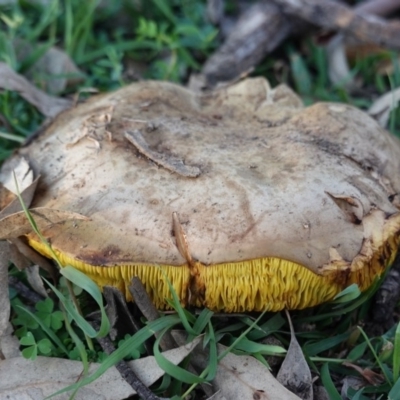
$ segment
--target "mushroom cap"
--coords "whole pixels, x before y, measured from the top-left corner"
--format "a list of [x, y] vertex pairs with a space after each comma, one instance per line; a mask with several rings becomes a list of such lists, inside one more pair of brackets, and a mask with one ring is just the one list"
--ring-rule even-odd
[[[36, 176], [41, 175], [31, 206], [75, 212], [90, 218], [41, 224], [42, 231], [63, 263], [71, 264], [84, 271], [101, 285], [110, 284], [117, 286], [129, 296], [128, 286], [132, 276], [139, 276], [158, 307], [163, 308], [169, 295], [165, 277], [169, 278], [183, 303], [229, 311], [294, 309], [311, 306], [330, 299], [351, 283], [356, 283], [365, 291], [393, 260], [399, 242], [400, 220], [398, 196], [400, 192], [400, 143], [362, 111], [344, 104], [320, 103], [304, 108], [298, 97], [283, 84], [272, 90], [264, 78], [254, 78], [205, 94], [197, 94], [171, 83], [149, 81], [136, 83], [109, 94], [98, 96], [59, 115], [46, 130], [14, 156], [26, 158]], [[28, 233], [28, 241], [37, 250], [49, 256], [47, 249], [33, 233]]]

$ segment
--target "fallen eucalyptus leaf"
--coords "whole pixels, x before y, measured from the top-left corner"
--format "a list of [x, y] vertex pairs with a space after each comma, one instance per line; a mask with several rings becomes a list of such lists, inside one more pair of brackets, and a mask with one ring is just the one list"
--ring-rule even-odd
[[2, 210], [9, 204], [18, 197], [8, 189], [0, 182], [0, 210]]
[[[249, 356], [239, 356], [229, 353], [219, 362], [216, 376], [213, 382], [214, 387], [227, 399], [244, 399], [267, 400], [300, 400], [300, 398], [281, 385], [278, 381], [271, 373], [267, 367], [253, 357]], [[218, 348], [220, 352], [226, 349], [220, 344]]]
[[[24, 157], [17, 156], [9, 159], [5, 162], [2, 169], [0, 173], [0, 181], [3, 185], [3, 186], [16, 195], [19, 191], [21, 193], [31, 185], [33, 181], [33, 173], [28, 162]], [[18, 184], [18, 189], [15, 183], [15, 179]]]
[[[53, 94], [61, 92], [70, 84], [77, 83], [82, 80], [83, 73], [81, 72], [67, 53], [56, 47], [50, 47], [24, 74], [31, 82], [35, 82], [40, 87], [47, 92]], [[38, 46], [45, 45], [40, 43], [34, 46], [30, 43], [17, 38], [12, 44], [15, 49], [17, 61], [22, 62], [32, 54], [36, 50]]]
[[207, 398], [207, 400], [229, 400], [220, 392], [222, 391], [217, 391], [217, 392], [212, 395], [212, 396]]
[[385, 94], [380, 97], [376, 100], [374, 102], [370, 107], [368, 111], [368, 114], [375, 118], [382, 127], [387, 127], [391, 111], [398, 107], [398, 104], [400, 100], [400, 88], [398, 88]]
[[[300, 400], [300, 398], [281, 385], [278, 381], [271, 373], [267, 367], [251, 356], [239, 356], [232, 353], [229, 353], [219, 362], [215, 378], [212, 382], [214, 389], [218, 391], [212, 398], [212, 400], [234, 399], [277, 400]], [[209, 363], [208, 359], [209, 355], [207, 350], [198, 345], [193, 352], [191, 358], [191, 362], [196, 368], [204, 369]], [[186, 333], [175, 330], [170, 332], [178, 344], [183, 343], [186, 339]], [[217, 347], [219, 355], [228, 348], [218, 343]]]
[[277, 375], [277, 380], [283, 385], [294, 393], [295, 393], [304, 400], [313, 400], [313, 385], [311, 372], [305, 359], [301, 348], [296, 338], [291, 320], [289, 315], [287, 312], [291, 333], [291, 341], [285, 358]]
[[37, 265], [28, 266], [25, 270], [28, 282], [34, 291], [39, 294], [46, 298], [48, 295], [46, 290], [44, 286], [44, 284], [39, 272], [39, 266]]
[[[5, 208], [1, 210], [0, 215], [0, 220], [4, 218], [9, 215], [22, 211], [22, 206], [20, 201], [18, 197], [15, 197]], [[32, 201], [33, 197], [35, 193], [39, 178], [39, 177], [22, 191], [20, 193], [23, 201], [26, 207], [29, 207]]]
[[348, 64], [345, 48], [344, 40], [344, 36], [341, 34], [337, 34], [332, 38], [326, 46], [326, 52], [328, 60], [328, 72], [330, 80], [333, 85], [336, 85], [350, 89], [355, 86], [355, 82]]
[[363, 368], [359, 366], [349, 362], [345, 362], [341, 365], [349, 367], [355, 370], [371, 385], [377, 386], [378, 385], [383, 383], [384, 381], [384, 376], [381, 374], [375, 372], [369, 368]]
[[[41, 400], [48, 396], [80, 379], [82, 370], [82, 362], [56, 358], [38, 357], [33, 361], [19, 357], [0, 361], [0, 399], [16, 400], [27, 399]], [[121, 376], [114, 366], [112, 367], [97, 380], [80, 389], [75, 396], [75, 400], [119, 400], [135, 394], [134, 390]], [[150, 356], [145, 358], [127, 362], [138, 377], [145, 385], [150, 386], [166, 373], [159, 367], [154, 357]], [[179, 364], [194, 348], [200, 340], [196, 339], [191, 343], [163, 353], [166, 358], [175, 364]], [[55, 400], [65, 400], [70, 398], [70, 394], [65, 393], [51, 398]], [[93, 362], [89, 369], [89, 373], [93, 372], [101, 365]]]
[[10, 314], [10, 305], [8, 289], [8, 275], [9, 253], [9, 246], [7, 242], [0, 242], [0, 342], [1, 342], [3, 335], [7, 328]]
[[[7, 322], [6, 329], [0, 337], [0, 351], [6, 360], [7, 359], [21, 356], [21, 353], [19, 349], [20, 345], [19, 341], [17, 337], [13, 335], [13, 328], [11, 323]], [[0, 363], [2, 362], [0, 358]]]
[[28, 80], [11, 69], [6, 63], [0, 62], [0, 89], [3, 89], [17, 92], [26, 100], [33, 105], [44, 115], [48, 117], [54, 117], [62, 111], [71, 107], [72, 102], [66, 99], [51, 96], [40, 90], [30, 83]]
[[[29, 210], [39, 230], [41, 230], [45, 227], [68, 220], [89, 220], [88, 218], [82, 215], [68, 211], [58, 210], [44, 207], [40, 207]], [[32, 231], [32, 228], [29, 221], [26, 216], [24, 211], [19, 212], [8, 215], [0, 220], [0, 240], [15, 238], [26, 234]]]
[[317, 400], [330, 400], [329, 394], [325, 388], [326, 387], [320, 386], [314, 386], [314, 399]]

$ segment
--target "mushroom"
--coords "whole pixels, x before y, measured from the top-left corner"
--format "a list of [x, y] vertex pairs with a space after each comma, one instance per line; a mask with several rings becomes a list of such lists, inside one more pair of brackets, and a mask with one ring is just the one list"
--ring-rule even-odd
[[[39, 136], [17, 151], [3, 167], [4, 172], [18, 158], [26, 160], [39, 180], [31, 206], [32, 210], [56, 210], [78, 214], [84, 217], [53, 220], [42, 215], [38, 224], [42, 233], [63, 265], [71, 265], [87, 274], [101, 286], [114, 285], [130, 299], [128, 287], [132, 278], [138, 275], [158, 309], [168, 307], [166, 299], [171, 298], [167, 277], [184, 305], [205, 306], [211, 309], [231, 312], [291, 309], [300, 309], [326, 302], [354, 282], [365, 291], [394, 260], [399, 242], [400, 143], [362, 111], [346, 104], [318, 103], [305, 108], [296, 94], [283, 84], [273, 89], [264, 78], [253, 78], [204, 94], [199, 94], [171, 83], [148, 81], [135, 83], [112, 93], [101, 95], [60, 114]], [[51, 258], [49, 250], [34, 233], [24, 231], [27, 243], [41, 254]], [[8, 232], [0, 222], [1, 239], [21, 234], [20, 230]]]

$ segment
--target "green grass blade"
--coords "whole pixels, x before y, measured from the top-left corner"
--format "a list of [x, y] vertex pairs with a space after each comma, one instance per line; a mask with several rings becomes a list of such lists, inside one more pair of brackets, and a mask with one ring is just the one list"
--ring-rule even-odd
[[10, 140], [19, 143], [23, 143], [25, 140], [25, 138], [21, 136], [5, 132], [0, 131], [0, 138], [7, 139], [5, 140]]
[[180, 381], [188, 384], [201, 383], [205, 382], [204, 378], [202, 378], [174, 364], [162, 355], [159, 348], [160, 341], [169, 328], [166, 328], [156, 340], [153, 347], [154, 356], [160, 368], [161, 368], [168, 374], [174, 378]]
[[164, 0], [153, 0], [153, 2], [164, 15], [173, 25], [176, 25], [177, 23], [175, 16], [170, 7], [168, 4], [168, 2]]
[[342, 400], [342, 398], [335, 386], [330, 375], [328, 363], [324, 364], [321, 370], [321, 378], [323, 385], [328, 393], [330, 400]]
[[84, 290], [91, 295], [91, 297], [95, 300], [99, 307], [101, 312], [101, 325], [96, 337], [103, 337], [107, 335], [110, 329], [110, 323], [106, 313], [105, 308], [103, 302], [103, 298], [99, 288], [89, 277], [80, 271], [76, 269], [71, 266], [66, 266], [60, 270], [60, 273], [67, 279]]
[[397, 379], [396, 383], [395, 384], [390, 391], [388, 395], [388, 400], [400, 400], [400, 379]]
[[354, 300], [360, 296], [361, 292], [357, 284], [352, 284], [343, 290], [338, 294], [335, 296], [332, 302], [336, 304], [339, 304], [347, 302]]
[[285, 354], [286, 350], [282, 347], [275, 345], [271, 345], [254, 342], [245, 337], [240, 340], [240, 342], [235, 345], [235, 349], [244, 351], [250, 354], [257, 353], [265, 355], [270, 355]]
[[314, 356], [320, 353], [330, 349], [342, 343], [347, 340], [351, 333], [350, 332], [346, 332], [336, 336], [323, 339], [317, 342], [310, 342], [305, 344], [302, 348], [304, 353], [308, 356]]
[[397, 382], [399, 378], [400, 368], [400, 322], [399, 322], [396, 329], [395, 334], [394, 342], [393, 355], [393, 378], [394, 382]]
[[56, 41], [55, 40], [51, 40], [46, 43], [37, 46], [21, 63], [19, 70], [20, 73], [24, 73], [36, 63], [51, 47], [55, 45]]
[[208, 324], [212, 317], [214, 313], [210, 310], [206, 308], [205, 309], [204, 308], [198, 317], [197, 317], [196, 321], [193, 326], [193, 330], [195, 331], [197, 335], [200, 335]]
[[215, 378], [217, 372], [218, 364], [218, 358], [217, 343], [216, 341], [214, 329], [212, 324], [210, 320], [208, 322], [209, 348], [209, 368], [208, 373], [205, 379], [210, 382], [211, 381]]
[[154, 335], [154, 333], [161, 331], [168, 328], [171, 328], [181, 322], [177, 315], [169, 315], [171, 316], [166, 316], [151, 322], [127, 340], [115, 351], [105, 359], [94, 373], [74, 384], [64, 388], [48, 397], [49, 398], [67, 392], [78, 389], [96, 380], [104, 373], [118, 362], [129, 355], [133, 350], [138, 348], [148, 339]]
[[356, 328], [358, 328], [368, 345], [373, 355], [381, 370], [384, 375], [386, 380], [389, 385], [392, 385], [393, 381], [392, 380], [389, 376], [387, 370], [383, 365], [370, 341], [370, 340], [364, 330], [359, 326]]
[[[68, 320], [68, 318], [65, 318], [65, 323], [67, 331], [77, 348], [80, 355], [83, 366], [83, 376], [86, 376], [88, 373], [89, 366], [87, 354], [86, 349], [83, 343], [71, 326]], [[65, 309], [64, 311], [63, 309], [64, 313], [65, 315]]]
[[[196, 336], [196, 332], [192, 327], [189, 321], [188, 317], [190, 318], [191, 317], [190, 312], [187, 316], [187, 310], [184, 310], [176, 293], [171, 283], [165, 274], [164, 273], [164, 277], [167, 281], [167, 282], [171, 294], [173, 298], [171, 303], [170, 301], [169, 303], [175, 310], [178, 314], [181, 320], [181, 322], [188, 334], [195, 336]], [[193, 315], [191, 319], [194, 319]]]
[[281, 329], [284, 325], [286, 321], [282, 316], [281, 313], [277, 313], [271, 318], [267, 321], [258, 327], [258, 326], [247, 335], [250, 340], [258, 340], [267, 336]]
[[54, 292], [61, 302], [70, 316], [84, 333], [91, 338], [95, 338], [98, 334], [92, 326], [84, 319], [82, 315], [80, 315], [78, 311], [70, 300], [65, 297], [57, 288], [48, 281], [44, 279], [49, 286]]

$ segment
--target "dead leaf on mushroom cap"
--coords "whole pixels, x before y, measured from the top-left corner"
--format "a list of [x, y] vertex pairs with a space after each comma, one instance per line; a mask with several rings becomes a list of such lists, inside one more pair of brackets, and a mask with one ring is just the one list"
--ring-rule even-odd
[[[176, 85], [164, 82], [139, 82], [112, 93], [96, 97], [72, 110], [62, 113], [38, 139], [17, 154], [26, 157], [35, 173], [42, 175], [32, 206], [76, 212], [89, 217], [90, 221], [67, 221], [47, 227], [44, 232], [63, 261], [83, 270], [101, 285], [115, 285], [128, 294], [127, 286], [132, 276], [139, 275], [158, 307], [164, 307], [169, 290], [162, 273], [169, 277], [183, 303], [231, 311], [294, 308], [304, 308], [330, 299], [350, 283], [357, 283], [364, 291], [394, 258], [399, 239], [400, 219], [397, 194], [400, 190], [400, 143], [363, 112], [344, 104], [318, 103], [305, 109], [296, 95], [283, 85], [273, 90], [263, 78], [254, 78], [205, 94], [197, 94]], [[47, 252], [37, 239], [30, 234], [30, 243], [41, 252]], [[173, 213], [180, 224], [178, 239], [174, 236]], [[137, 131], [132, 143], [125, 135]], [[186, 248], [176, 244], [183, 236]]]

